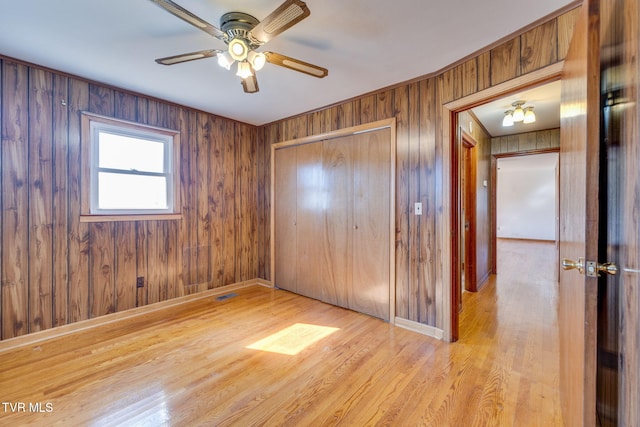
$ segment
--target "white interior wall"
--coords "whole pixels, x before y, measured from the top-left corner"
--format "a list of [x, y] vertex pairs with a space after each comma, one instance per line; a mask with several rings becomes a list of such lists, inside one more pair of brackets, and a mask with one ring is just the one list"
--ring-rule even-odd
[[497, 159], [497, 237], [502, 238], [534, 239], [539, 240], [556, 240], [556, 213], [558, 153], [553, 153], [540, 154]]

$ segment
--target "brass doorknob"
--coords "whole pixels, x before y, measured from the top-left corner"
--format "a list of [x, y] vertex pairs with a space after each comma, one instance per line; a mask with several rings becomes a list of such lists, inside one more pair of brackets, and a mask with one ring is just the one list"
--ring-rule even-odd
[[602, 272], [611, 275], [616, 275], [618, 271], [618, 270], [617, 266], [613, 263], [605, 263], [603, 264], [598, 264], [597, 267], [598, 272]]
[[569, 259], [562, 259], [562, 267], [564, 270], [568, 270], [577, 269], [579, 273], [583, 273], [584, 269], [584, 258], [580, 257], [577, 262]]

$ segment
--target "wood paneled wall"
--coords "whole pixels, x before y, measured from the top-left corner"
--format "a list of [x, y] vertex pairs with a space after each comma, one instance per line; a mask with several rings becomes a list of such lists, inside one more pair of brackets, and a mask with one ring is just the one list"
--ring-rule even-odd
[[524, 133], [513, 135], [497, 137], [491, 139], [491, 154], [494, 155], [518, 153], [522, 153], [530, 151], [555, 149], [560, 147], [560, 128]]
[[[0, 306], [1, 338], [5, 339], [232, 283], [257, 278], [259, 265], [257, 175], [259, 171], [255, 127], [56, 73], [0, 57], [0, 84], [2, 144], [0, 148], [0, 263], [1, 281]], [[84, 110], [109, 116], [180, 130], [181, 137], [181, 175], [182, 220], [80, 223], [80, 112]], [[136, 277], [144, 277], [144, 288], [136, 288]]]
[[[443, 193], [445, 177], [442, 172], [444, 158], [442, 138], [442, 105], [561, 61], [566, 54], [577, 14], [574, 9], [533, 28], [490, 50], [482, 53], [435, 76], [430, 76], [343, 102], [317, 111], [304, 114], [264, 126], [259, 129], [259, 145], [258, 197], [260, 206], [269, 206], [269, 144], [378, 120], [397, 117], [396, 206], [396, 316], [438, 328], [443, 328], [443, 306], [447, 300], [443, 294], [450, 292], [449, 285], [438, 279], [438, 272], [451, 267], [442, 265], [441, 249], [436, 242], [437, 219], [443, 203], [448, 203], [449, 195]], [[259, 222], [259, 276], [268, 279], [270, 275], [267, 249], [269, 245], [268, 210], [261, 208]], [[411, 213], [414, 202], [423, 202], [423, 215], [417, 217]]]

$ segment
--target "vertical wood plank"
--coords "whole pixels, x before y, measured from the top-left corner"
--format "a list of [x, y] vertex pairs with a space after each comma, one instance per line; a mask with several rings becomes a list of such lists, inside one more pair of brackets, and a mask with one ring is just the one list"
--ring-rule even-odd
[[521, 35], [520, 70], [521, 74], [525, 74], [536, 70], [543, 67], [557, 62], [557, 24], [555, 19], [538, 26], [527, 32]]
[[90, 298], [89, 289], [90, 278], [89, 271], [89, 224], [79, 222], [81, 199], [81, 170], [80, 166], [82, 162], [80, 137], [81, 133], [80, 118], [80, 112], [89, 109], [89, 84], [73, 78], [70, 82], [68, 142], [69, 146], [69, 250], [69, 281], [70, 323], [90, 318], [89, 303]]
[[491, 85], [491, 55], [490, 51], [481, 54], [477, 57], [478, 91], [480, 91], [489, 88]]
[[178, 116], [180, 135], [180, 158], [181, 166], [180, 171], [181, 199], [179, 203], [182, 219], [179, 223], [178, 238], [179, 264], [178, 262], [179, 274], [179, 295], [183, 295], [187, 293], [187, 288], [191, 278], [190, 274], [189, 259], [189, 249], [191, 246], [191, 229], [190, 225], [193, 221], [193, 216], [189, 178], [192, 169], [189, 148], [192, 142], [189, 130], [189, 111], [185, 108], [178, 109]]
[[420, 132], [419, 139], [420, 143], [419, 174], [419, 201], [423, 203], [422, 217], [420, 215], [419, 268], [418, 281], [419, 285], [418, 306], [419, 312], [416, 321], [435, 326], [436, 322], [436, 314], [438, 307], [435, 292], [436, 281], [434, 264], [436, 256], [435, 240], [436, 222], [436, 202], [435, 198], [436, 190], [435, 174], [436, 148], [436, 127], [435, 123], [436, 111], [436, 78], [420, 81]]
[[269, 155], [265, 152], [270, 151], [270, 147], [268, 139], [266, 135], [267, 130], [265, 126], [256, 129], [257, 184], [257, 237], [258, 241], [257, 252], [257, 278], [269, 280], [267, 272], [267, 263], [270, 262], [267, 254], [270, 250], [270, 244], [267, 239], [268, 239], [270, 224], [270, 219], [268, 202], [270, 181], [269, 178], [271, 161]]
[[29, 159], [28, 148], [28, 68], [23, 65], [4, 60], [2, 74], [2, 116], [3, 120], [2, 133], [2, 222], [2, 334], [3, 339], [15, 337], [29, 332], [28, 269], [29, 242], [28, 229], [28, 186], [29, 181], [28, 174]]
[[249, 214], [249, 224], [250, 230], [248, 236], [250, 256], [250, 262], [248, 268], [248, 280], [258, 277], [258, 213], [259, 206], [258, 201], [257, 148], [257, 132], [255, 128], [245, 125], [245, 131], [248, 137], [249, 152], [248, 153], [248, 168], [249, 172], [248, 181], [249, 186], [248, 190], [249, 198], [248, 204]]
[[[222, 285], [224, 274], [224, 253], [225, 247], [223, 227], [224, 216], [224, 180], [225, 176], [224, 171], [225, 166], [224, 151], [224, 145], [222, 141], [222, 134], [218, 125], [220, 119], [213, 117], [209, 117], [209, 160], [208, 164], [209, 172], [209, 177], [208, 196], [210, 243], [211, 249], [210, 254], [211, 274], [211, 280], [210, 287], [218, 287]], [[231, 124], [233, 130], [236, 124]]]
[[29, 258], [28, 263], [29, 285], [29, 314], [30, 320], [29, 333], [51, 328], [53, 323], [53, 228], [53, 189], [52, 185], [53, 177], [53, 146], [51, 141], [53, 134], [52, 88], [53, 82], [51, 73], [32, 68], [29, 71], [29, 136], [28, 140], [29, 160], [28, 170], [29, 184], [28, 208], [29, 212]]
[[68, 323], [69, 319], [69, 240], [68, 232], [69, 222], [69, 155], [68, 129], [69, 119], [69, 78], [55, 74], [53, 79], [53, 172], [54, 170], [52, 199], [53, 203], [53, 252], [54, 256], [53, 263], [53, 327], [60, 326]]
[[284, 135], [283, 133], [284, 140], [289, 140], [307, 136], [308, 130], [308, 120], [307, 116], [300, 116], [288, 120], [284, 122]]
[[[311, 114], [310, 123], [310, 134], [314, 134], [327, 133], [331, 128], [332, 119], [331, 114], [331, 110], [324, 110], [318, 111]], [[281, 140], [278, 137], [270, 139], [271, 142], [278, 142]]]
[[[147, 267], [148, 281], [144, 284], [147, 288], [147, 304], [164, 301], [168, 298], [168, 229], [167, 221], [153, 220], [145, 221], [147, 230], [147, 248], [148, 252], [147, 261]], [[154, 100], [147, 101], [147, 114], [146, 123], [152, 125], [166, 128], [169, 127], [169, 110], [168, 105]]]
[[518, 151], [528, 151], [535, 150], [537, 140], [536, 133], [529, 132], [527, 133], [518, 135]]
[[196, 154], [197, 186], [197, 226], [196, 255], [196, 265], [198, 290], [202, 290], [207, 289], [212, 278], [211, 251], [210, 214], [208, 203], [209, 187], [209, 183], [211, 180], [209, 164], [210, 155], [209, 151], [210, 147], [209, 141], [210, 127], [208, 116], [203, 113], [197, 113], [197, 150]]
[[581, 7], [580, 6], [565, 13], [557, 18], [557, 24], [558, 28], [557, 35], [557, 54], [558, 60], [563, 60], [566, 56], [574, 32], [575, 26]]
[[376, 120], [388, 119], [394, 117], [394, 96], [395, 92], [392, 90], [389, 90], [378, 93], [376, 96]]
[[454, 70], [449, 70], [437, 77], [442, 81], [441, 88], [441, 94], [443, 104], [447, 103], [455, 99], [455, 91]]
[[408, 96], [407, 121], [409, 145], [407, 178], [408, 190], [407, 206], [408, 216], [408, 261], [409, 265], [408, 284], [408, 320], [418, 321], [419, 315], [419, 304], [420, 286], [419, 281], [420, 271], [420, 242], [421, 238], [420, 217], [414, 214], [414, 203], [419, 201], [420, 189], [420, 117], [421, 107], [419, 83], [413, 83], [408, 86]]
[[478, 91], [478, 60], [476, 56], [462, 64], [462, 80], [461, 84], [462, 88], [462, 96], [466, 96], [474, 93]]
[[265, 197], [265, 206], [267, 218], [265, 222], [265, 227], [262, 232], [264, 236], [260, 244], [265, 245], [265, 273], [264, 277], [272, 281], [274, 272], [271, 270], [273, 262], [270, 258], [271, 256], [271, 248], [273, 236], [271, 236], [271, 224], [272, 220], [271, 215], [271, 204], [274, 203], [275, 195], [271, 193], [272, 184], [271, 165], [273, 160], [271, 158], [272, 153], [270, 145], [280, 140], [279, 130], [278, 126], [272, 125], [267, 128], [264, 134], [266, 139], [262, 142], [265, 146], [265, 168], [267, 168], [265, 186], [264, 185]]
[[364, 124], [372, 122], [376, 120], [376, 96], [372, 94], [359, 99], [360, 107], [360, 114], [356, 116], [356, 124]]
[[[199, 142], [198, 112], [189, 112], [188, 121], [189, 145], [188, 149], [189, 161], [189, 169], [187, 179], [189, 197], [187, 201], [189, 204], [190, 220], [189, 227], [189, 244], [183, 254], [187, 270], [185, 274], [186, 280], [186, 284], [185, 293], [189, 294], [198, 290], [198, 265], [197, 265], [199, 249], [198, 244], [199, 205], [198, 188], [199, 190], [198, 179], [199, 165], [198, 158]], [[182, 165], [183, 174], [187, 172]]]
[[341, 104], [337, 107], [338, 115], [337, 114], [338, 124], [338, 128], [341, 129], [349, 127], [354, 125], [354, 101]]
[[236, 262], [236, 268], [235, 279], [239, 282], [246, 280], [245, 276], [247, 273], [247, 265], [250, 261], [247, 234], [247, 222], [250, 216], [248, 209], [248, 184], [247, 180], [248, 172], [248, 146], [243, 126], [236, 123], [235, 130], [235, 139], [238, 150], [236, 150], [235, 165], [236, 171], [240, 171], [235, 183], [236, 234], [235, 244]]
[[397, 145], [396, 170], [396, 234], [395, 238], [396, 246], [396, 316], [409, 318], [410, 291], [409, 286], [409, 207], [410, 203], [409, 184], [410, 151], [409, 120], [409, 99], [407, 86], [403, 86], [394, 90], [394, 107], [396, 114]]
[[520, 68], [519, 64], [520, 60], [520, 38], [516, 37], [491, 50], [491, 82], [492, 86], [514, 78], [520, 75]]
[[[114, 223], [115, 237], [115, 267], [114, 276], [116, 292], [116, 311], [125, 310], [136, 306], [136, 279], [137, 275], [136, 254], [136, 223], [131, 221], [123, 221]], [[115, 97], [114, 110], [114, 117], [133, 121], [137, 120], [137, 98], [133, 95], [118, 92]]]
[[252, 173], [251, 168], [251, 147], [252, 143], [248, 130], [244, 125], [236, 124], [235, 133], [235, 138], [238, 148], [236, 158], [236, 221], [236, 281], [239, 282], [250, 279], [251, 266], [253, 262], [252, 251], [252, 235], [254, 219], [253, 210], [254, 205], [253, 201], [251, 178]]
[[[115, 248], [114, 223], [89, 223], [90, 249], [89, 267], [90, 279], [90, 314], [92, 318], [115, 312], [116, 300], [114, 269], [115, 265]], [[89, 110], [95, 113], [112, 116], [114, 112], [115, 95], [113, 90], [94, 84], [89, 84]]]
[[[136, 277], [143, 278], [144, 286], [140, 288], [136, 287], [136, 306], [145, 306], [148, 302], [148, 283], [149, 279], [148, 260], [148, 246], [147, 225], [148, 221], [139, 221], [135, 223], [136, 243]], [[138, 97], [136, 104], [137, 121], [141, 123], [148, 123], [149, 118], [148, 101], [146, 98]]]
[[[166, 227], [167, 251], [167, 257], [168, 261], [167, 266], [167, 299], [172, 299], [183, 295], [182, 270], [183, 261], [182, 258], [182, 242], [180, 234], [182, 220], [165, 221]], [[167, 128], [179, 131], [181, 125], [180, 114], [181, 108], [174, 105], [168, 105], [168, 120], [166, 124]], [[181, 149], [176, 150], [178, 158], [174, 160], [181, 170], [181, 157], [180, 159]], [[181, 197], [174, 202], [179, 210], [181, 203]], [[179, 183], [177, 188], [181, 189], [181, 183]], [[180, 172], [177, 179], [180, 179]]]
[[236, 152], [240, 147], [235, 138], [235, 124], [227, 121], [220, 121], [218, 132], [220, 136], [221, 142], [222, 180], [223, 184], [221, 205], [222, 229], [222, 244], [224, 248], [224, 256], [222, 259], [222, 266], [223, 272], [221, 284], [224, 285], [234, 283], [236, 279], [236, 262], [239, 261], [237, 257], [236, 238], [236, 233], [240, 233], [237, 228], [239, 221], [236, 214], [237, 205], [236, 198], [236, 180], [238, 175], [238, 171], [236, 167]]

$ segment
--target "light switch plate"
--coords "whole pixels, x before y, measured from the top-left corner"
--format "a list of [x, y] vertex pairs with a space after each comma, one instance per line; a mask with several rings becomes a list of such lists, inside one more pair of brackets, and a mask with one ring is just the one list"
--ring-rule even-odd
[[422, 215], [422, 203], [419, 202], [414, 204], [414, 214], [417, 215]]

